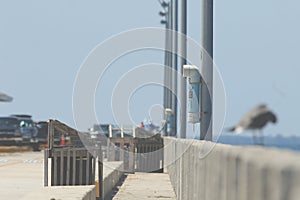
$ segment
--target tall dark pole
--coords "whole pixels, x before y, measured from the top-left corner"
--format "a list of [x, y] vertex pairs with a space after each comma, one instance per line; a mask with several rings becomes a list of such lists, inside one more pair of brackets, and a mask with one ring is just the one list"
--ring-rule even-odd
[[178, 69], [178, 38], [177, 34], [178, 30], [178, 0], [172, 0], [173, 20], [173, 65], [172, 85], [173, 93], [172, 97], [172, 101], [173, 121], [173, 136], [176, 136], [177, 132], [177, 87], [178, 77], [177, 73]]
[[182, 56], [180, 60], [181, 76], [180, 89], [181, 93], [180, 98], [180, 138], [186, 138], [186, 89], [187, 85], [186, 82], [186, 78], [183, 77], [183, 67], [186, 63], [186, 52], [187, 46], [186, 42], [187, 26], [187, 0], [181, 0], [181, 29], [180, 31], [182, 35], [180, 39], [181, 41], [181, 54]]
[[[165, 20], [162, 20], [161, 23], [166, 24], [165, 47], [166, 48], [165, 53], [164, 83], [165, 86], [164, 91], [164, 109], [172, 110], [171, 111], [173, 117], [166, 120], [173, 120], [168, 122], [172, 124], [171, 128], [166, 135], [172, 136], [176, 136], [177, 132], [177, 84], [178, 80], [177, 76], [178, 64], [178, 38], [177, 34], [178, 28], [178, 0], [171, 0], [167, 3], [164, 1], [159, 1], [164, 8], [164, 12], [160, 12], [160, 15], [166, 17]], [[164, 113], [166, 119], [167, 115]]]
[[170, 90], [172, 86], [172, 76], [170, 68], [171, 68], [172, 64], [172, 58], [171, 51], [172, 47], [171, 30], [170, 32], [171, 26], [171, 20], [170, 3], [169, 3], [167, 8], [166, 17], [165, 23], [166, 25], [165, 45], [165, 61], [164, 74], [165, 80], [164, 78], [164, 83], [165, 89], [164, 87], [165, 93], [164, 104], [164, 109], [168, 108], [171, 109], [171, 105], [172, 101], [171, 92]]
[[213, 116], [213, 103], [212, 105], [213, 97], [213, 93], [212, 95], [213, 89], [213, 0], [203, 0], [202, 18], [203, 20], [202, 25], [203, 23], [202, 32], [203, 32], [202, 37], [202, 44], [207, 53], [203, 53], [202, 62], [202, 69], [201, 74], [205, 78], [206, 84], [202, 84], [201, 93], [201, 113], [202, 115], [201, 120], [200, 135], [200, 139], [212, 140], [212, 130], [213, 120], [212, 122]]
[[[168, 61], [168, 53], [167, 49], [168, 45], [168, 31], [167, 33], [168, 27], [167, 16], [165, 16], [166, 20], [163, 20], [160, 22], [165, 24], [165, 50], [164, 67], [164, 85], [165, 87], [163, 89], [163, 93], [164, 91], [163, 96], [164, 94], [163, 99], [163, 103], [164, 109], [167, 108], [168, 91], [166, 87], [168, 82], [168, 75], [167, 71]], [[166, 135], [166, 132], [165, 133]]]
[[[164, 10], [159, 13], [160, 15], [165, 17], [165, 20], [162, 20], [161, 23], [166, 25], [165, 26], [165, 58], [164, 65], [165, 63], [164, 72], [164, 97], [163, 102], [164, 110], [168, 109], [172, 109], [172, 100], [173, 102], [172, 89], [173, 86], [172, 81], [172, 71], [171, 69], [173, 65], [172, 45], [173, 41], [172, 39], [173, 37], [171, 30], [172, 30], [172, 13], [173, 15], [172, 8], [172, 2], [165, 3], [167, 2], [163, 1], [162, 0], [161, 4]], [[167, 116], [164, 111], [164, 117], [166, 121], [164, 132], [167, 136], [171, 135], [172, 133], [168, 131], [167, 130], [167, 126], [169, 122], [166, 122], [169, 120], [168, 116]]]
[[[169, 99], [168, 103], [168, 107], [166, 108], [172, 109], [173, 98], [172, 91], [173, 88], [172, 87], [173, 76], [172, 72], [173, 64], [173, 51], [172, 53], [173, 47], [173, 36], [172, 32], [173, 28], [173, 8], [172, 10], [173, 4], [173, 0], [169, 1], [168, 13], [168, 17], [169, 29], [167, 30], [168, 32], [168, 36], [169, 44], [168, 48], [169, 52], [168, 55], [169, 63], [168, 67], [169, 67], [168, 73], [169, 79], [168, 85], [170, 89], [167, 91], [169, 92], [168, 95]], [[170, 134], [172, 134], [171, 132]]]

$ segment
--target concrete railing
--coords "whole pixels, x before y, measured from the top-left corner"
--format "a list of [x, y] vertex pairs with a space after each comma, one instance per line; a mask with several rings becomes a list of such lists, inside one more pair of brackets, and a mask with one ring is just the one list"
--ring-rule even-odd
[[164, 138], [165, 150], [164, 154], [165, 160], [165, 168], [168, 172], [178, 199], [215, 200], [300, 200], [300, 153], [283, 150], [274, 149], [259, 147], [246, 147], [217, 144], [209, 142], [188, 140], [169, 138]]
[[103, 182], [103, 199], [110, 199], [110, 197], [109, 195], [114, 191], [112, 191], [113, 189], [118, 183], [120, 179], [124, 173], [123, 166], [123, 162], [104, 162], [104, 172], [103, 177], [104, 175]]

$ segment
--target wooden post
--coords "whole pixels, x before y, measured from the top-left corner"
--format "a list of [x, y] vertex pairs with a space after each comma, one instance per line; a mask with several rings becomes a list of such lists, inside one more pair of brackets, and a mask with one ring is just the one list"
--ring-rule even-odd
[[48, 186], [48, 163], [49, 151], [50, 150], [46, 149], [44, 151], [44, 186]]

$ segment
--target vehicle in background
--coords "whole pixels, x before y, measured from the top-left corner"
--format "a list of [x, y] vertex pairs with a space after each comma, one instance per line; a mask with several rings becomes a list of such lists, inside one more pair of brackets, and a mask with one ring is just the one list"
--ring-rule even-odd
[[37, 137], [36, 137], [39, 143], [43, 144], [47, 144], [48, 136], [48, 123], [45, 121], [37, 121], [39, 122], [35, 122], [35, 124], [38, 130]]
[[12, 116], [0, 117], [0, 144], [5, 144], [24, 145], [28, 145], [32, 146], [34, 150], [38, 150], [37, 141], [36, 137], [38, 132], [38, 130], [33, 121], [30, 115], [10, 115]]

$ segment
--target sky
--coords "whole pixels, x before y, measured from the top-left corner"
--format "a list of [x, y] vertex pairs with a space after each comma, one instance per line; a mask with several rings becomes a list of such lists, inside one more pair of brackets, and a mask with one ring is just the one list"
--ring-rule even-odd
[[[126, 1], [90, 1], [68, 0], [62, 1], [14, 0], [0, 2], [0, 90], [14, 97], [13, 103], [0, 103], [0, 115], [23, 113], [31, 114], [35, 120], [46, 120], [50, 118], [56, 118], [74, 127], [72, 104], [73, 86], [81, 66], [86, 58], [95, 47], [112, 36], [132, 29], [150, 27], [163, 27], [160, 23], [161, 18], [157, 13], [162, 9], [157, 0], [147, 1], [134, 0]], [[274, 125], [268, 125], [264, 132], [268, 135], [300, 135], [299, 131], [296, 125], [300, 116], [299, 110], [300, 94], [298, 90], [300, 68], [298, 58], [300, 39], [300, 28], [297, 21], [300, 17], [300, 2], [295, 0], [288, 0], [284, 2], [278, 0], [250, 1], [226, 0], [228, 1], [215, 0], [214, 11], [214, 61], [221, 73], [226, 91], [227, 103], [227, 109], [224, 127], [229, 127], [237, 123], [241, 116], [248, 110], [261, 103], [266, 103], [278, 115], [278, 123]], [[111, 113], [110, 100], [114, 86], [120, 77], [129, 70], [137, 66], [150, 63], [158, 63], [163, 64], [164, 53], [160, 51], [143, 50], [126, 55], [112, 63], [103, 80], [99, 82], [100, 86], [106, 88], [95, 92], [95, 112], [100, 123], [114, 123], [114, 117]], [[156, 111], [151, 114], [151, 108], [159, 112], [162, 101], [162, 91], [160, 87], [153, 85], [140, 88], [135, 92], [129, 102], [129, 109], [136, 124], [152, 115], [157, 115]], [[188, 36], [194, 39], [201, 44], [201, 1], [191, 0], [188, 4]], [[91, 121], [90, 127], [97, 122]], [[156, 75], [163, 78], [162, 74]]]

